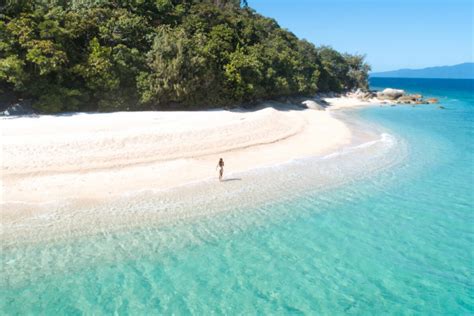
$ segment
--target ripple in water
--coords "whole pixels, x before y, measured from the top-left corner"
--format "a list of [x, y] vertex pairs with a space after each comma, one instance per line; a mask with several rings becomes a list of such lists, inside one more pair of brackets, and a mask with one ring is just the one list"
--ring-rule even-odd
[[[369, 109], [362, 116], [389, 126], [390, 130], [379, 130], [379, 138], [366, 141], [355, 141], [354, 145], [330, 156], [309, 158], [229, 176], [242, 179], [220, 184], [210, 181], [197, 183], [167, 191], [145, 192], [93, 208], [84, 206], [69, 217], [59, 208], [50, 211], [57, 223], [43, 228], [44, 219], [35, 219], [31, 224], [35, 233], [18, 235], [14, 228], [2, 250], [1, 310], [5, 313], [104, 314], [210, 314], [294, 314], [298, 313], [345, 314], [469, 314], [473, 313], [472, 252], [472, 198], [465, 178], [466, 156], [458, 153], [449, 134], [424, 133], [420, 126], [410, 127], [402, 124], [417, 114], [432, 117], [431, 112], [421, 113], [411, 109]], [[465, 164], [453, 166], [452, 161]]]

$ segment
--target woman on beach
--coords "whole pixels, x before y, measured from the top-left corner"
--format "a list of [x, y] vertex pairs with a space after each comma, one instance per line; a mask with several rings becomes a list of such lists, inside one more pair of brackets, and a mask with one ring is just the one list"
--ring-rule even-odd
[[221, 157], [216, 167], [217, 168], [215, 169], [220, 168], [219, 173], [219, 181], [222, 181], [223, 173], [224, 162], [222, 158]]

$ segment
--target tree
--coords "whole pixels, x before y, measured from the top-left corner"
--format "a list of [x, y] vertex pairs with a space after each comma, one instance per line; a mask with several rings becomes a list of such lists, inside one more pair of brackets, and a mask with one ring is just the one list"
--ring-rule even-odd
[[349, 67], [347, 87], [350, 89], [359, 88], [363, 90], [367, 90], [369, 86], [368, 81], [368, 72], [372, 69], [365, 61], [365, 55], [357, 55], [344, 54], [344, 57]]
[[189, 105], [201, 94], [205, 92], [201, 87], [206, 87], [207, 64], [205, 55], [198, 48], [202, 45], [203, 39], [198, 33], [191, 38], [182, 28], [170, 28], [168, 25], [158, 28], [152, 49], [148, 54], [148, 63], [149, 71], [141, 74], [139, 81], [139, 86], [142, 96], [142, 101], [146, 103], [153, 103], [163, 107], [176, 104]]
[[258, 51], [254, 46], [247, 51], [243, 48], [239, 48], [229, 56], [229, 61], [225, 66], [225, 75], [227, 84], [230, 91], [232, 91], [232, 97], [238, 101], [248, 101], [259, 97], [263, 94], [263, 90], [259, 83], [263, 78], [263, 65], [259, 58]]
[[342, 54], [329, 47], [316, 48], [313, 44], [299, 39], [292, 33], [281, 28], [275, 20], [261, 16], [248, 7], [248, 2], [239, 0], [85, 0], [76, 1], [55, 0], [20, 0], [7, 2], [0, 15], [0, 89], [10, 95], [31, 99], [36, 110], [50, 113], [75, 110], [102, 111], [208, 107], [237, 104], [287, 96], [314, 94], [319, 91], [341, 91], [357, 88], [367, 89], [369, 67], [361, 55]]
[[324, 81], [320, 86], [326, 88], [325, 90], [340, 92], [347, 88], [348, 77], [347, 76], [349, 69], [349, 67], [343, 55], [338, 52], [330, 47], [324, 46], [318, 49], [318, 55], [321, 61], [321, 65], [323, 69], [323, 75], [322, 77]]
[[0, 59], [0, 80], [12, 85], [14, 91], [21, 91], [25, 89], [28, 78], [28, 74], [24, 70], [25, 65], [24, 61], [20, 59], [17, 55], [11, 55], [7, 57]]

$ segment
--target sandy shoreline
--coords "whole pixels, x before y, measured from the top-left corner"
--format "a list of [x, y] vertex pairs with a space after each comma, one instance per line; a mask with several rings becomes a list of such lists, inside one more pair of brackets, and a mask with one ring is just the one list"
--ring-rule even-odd
[[346, 124], [332, 115], [333, 110], [372, 104], [351, 97], [325, 99], [332, 106], [325, 110], [304, 109], [294, 106], [271, 104], [256, 110], [219, 110], [192, 112], [127, 112], [104, 114], [84, 114], [14, 118], [7, 118], [0, 120], [2, 135], [1, 165], [2, 169], [2, 223], [7, 226], [12, 222], [18, 223], [38, 214], [44, 205], [74, 201], [93, 203], [116, 198], [125, 194], [147, 190], [165, 189], [196, 181], [217, 177], [216, 164], [221, 156], [226, 162], [225, 173], [236, 173], [263, 166], [281, 163], [297, 158], [327, 154], [349, 144], [353, 135]]

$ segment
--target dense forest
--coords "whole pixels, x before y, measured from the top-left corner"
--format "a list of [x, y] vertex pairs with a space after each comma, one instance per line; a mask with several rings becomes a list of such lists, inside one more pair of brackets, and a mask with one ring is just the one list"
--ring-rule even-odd
[[317, 47], [281, 28], [275, 20], [259, 15], [247, 5], [247, 1], [225, 0], [13, 0], [0, 7], [0, 92], [31, 100], [36, 110], [45, 113], [68, 111], [105, 111], [161, 109], [189, 109], [231, 105], [289, 96], [312, 95], [319, 91], [342, 91], [357, 88], [366, 89], [369, 66], [364, 62], [364, 56], [340, 53], [329, 47]]

